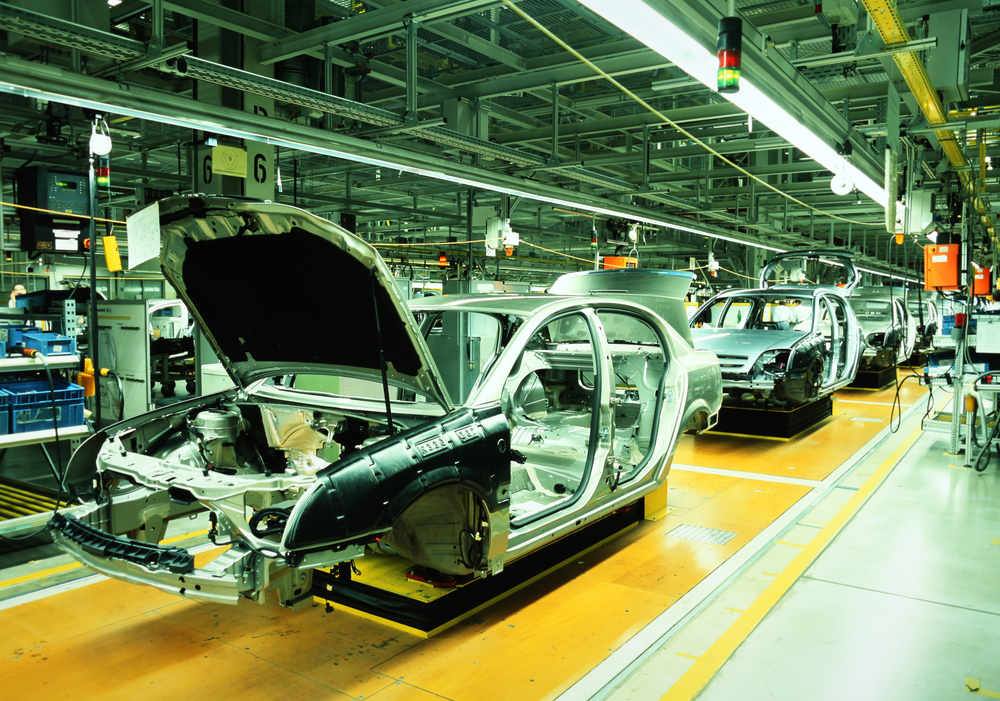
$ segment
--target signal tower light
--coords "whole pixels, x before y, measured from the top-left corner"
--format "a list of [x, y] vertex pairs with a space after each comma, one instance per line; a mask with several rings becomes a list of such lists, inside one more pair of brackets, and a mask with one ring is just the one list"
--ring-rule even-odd
[[448, 264], [447, 256], [445, 252], [440, 252], [438, 257], [439, 267], [442, 268], [446, 268]]
[[738, 17], [724, 17], [719, 20], [718, 29], [717, 55], [719, 60], [718, 75], [718, 93], [739, 93], [739, 83], [741, 68], [742, 38], [742, 20]]
[[106, 154], [102, 156], [98, 156], [96, 171], [96, 178], [98, 187], [106, 190], [110, 189], [110, 169], [109, 158]]

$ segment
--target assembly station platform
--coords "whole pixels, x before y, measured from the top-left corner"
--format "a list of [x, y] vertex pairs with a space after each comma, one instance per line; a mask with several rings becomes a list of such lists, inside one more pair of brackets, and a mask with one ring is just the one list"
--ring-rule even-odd
[[[207, 605], [94, 575], [64, 559], [13, 577], [0, 576], [0, 649], [5, 651], [0, 667], [6, 699], [83, 698], [206, 698], [373, 699], [377, 701], [477, 701], [501, 693], [508, 699], [584, 699], [642, 661], [642, 653], [667, 631], [678, 629], [715, 600], [721, 605], [711, 623], [659, 668], [658, 691], [693, 689], [691, 694], [663, 698], [690, 698], [702, 687], [688, 679], [735, 640], [737, 645], [816, 553], [831, 539], [888, 468], [884, 453], [896, 442], [895, 459], [915, 440], [910, 428], [889, 432], [896, 387], [885, 390], [840, 390], [829, 416], [790, 441], [714, 432], [680, 439], [669, 478], [666, 516], [656, 521], [638, 518], [561, 558], [448, 625], [424, 631], [316, 598], [313, 606], [297, 613], [281, 608], [272, 597], [267, 604]], [[431, 586], [403, 578], [406, 564], [383, 556], [356, 561], [369, 580], [384, 575], [397, 595], [427, 601], [446, 596]], [[908, 422], [923, 413], [928, 389], [913, 381], [902, 384], [898, 398]], [[219, 553], [213, 548], [197, 555], [198, 567]]]

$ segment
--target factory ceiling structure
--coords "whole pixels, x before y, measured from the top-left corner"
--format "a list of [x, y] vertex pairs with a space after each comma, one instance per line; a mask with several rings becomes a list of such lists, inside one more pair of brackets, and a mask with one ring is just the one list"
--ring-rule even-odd
[[[113, 140], [110, 212], [117, 220], [158, 197], [194, 191], [277, 199], [344, 223], [380, 248], [385, 259], [423, 275], [439, 267], [439, 252], [447, 252], [455, 274], [546, 282], [563, 273], [593, 267], [595, 255], [635, 255], [641, 267], [717, 270], [719, 284], [746, 284], [773, 251], [840, 248], [852, 251], [857, 264], [869, 273], [918, 280], [926, 232], [950, 228], [975, 243], [979, 264], [995, 262], [994, 202], [1000, 187], [991, 165], [1000, 152], [1000, 4], [991, 0], [915, 1], [896, 6], [885, 1], [736, 0], [734, 8], [703, 0], [608, 2], [604, 0], [136, 0], [16, 1], [0, 2], [0, 134], [3, 140], [4, 202], [13, 201], [11, 172], [29, 163], [86, 171], [93, 114], [105, 117]], [[743, 19], [741, 92], [720, 95], [714, 83], [719, 19], [733, 11]], [[214, 176], [208, 160], [218, 145], [246, 151], [246, 178]], [[490, 221], [506, 222], [520, 237], [507, 255], [484, 244]], [[5, 209], [6, 226], [16, 231], [13, 210]]]

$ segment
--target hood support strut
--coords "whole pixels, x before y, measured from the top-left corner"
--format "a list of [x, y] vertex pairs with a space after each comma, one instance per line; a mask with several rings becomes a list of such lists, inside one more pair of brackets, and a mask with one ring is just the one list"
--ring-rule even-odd
[[374, 313], [375, 317], [375, 325], [380, 358], [380, 366], [388, 426], [388, 434], [393, 436], [394, 430], [394, 426], [391, 411], [391, 402], [389, 392], [389, 387], [387, 377], [387, 366], [381, 332], [377, 294], [377, 268], [373, 266], [371, 269], [371, 275]]

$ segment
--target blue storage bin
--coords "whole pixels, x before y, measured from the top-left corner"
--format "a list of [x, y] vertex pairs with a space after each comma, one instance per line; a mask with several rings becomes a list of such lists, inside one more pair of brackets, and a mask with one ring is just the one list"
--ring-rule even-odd
[[10, 411], [8, 401], [8, 394], [0, 389], [0, 435], [8, 435], [9, 431], [9, 427]]
[[4, 341], [8, 347], [21, 344], [22, 340], [22, 336], [25, 331], [39, 331], [36, 327], [19, 324], [6, 324], [0, 326], [0, 340]]
[[[35, 404], [20, 405], [11, 407], [10, 416], [13, 434], [44, 430], [53, 428], [53, 407], [51, 402], [40, 402]], [[56, 428], [65, 428], [84, 425], [84, 405], [82, 400], [59, 401], [55, 402]]]
[[30, 381], [0, 385], [0, 391], [4, 396], [4, 400], [9, 406], [9, 417], [8, 432], [12, 434], [51, 429], [53, 425], [53, 409], [55, 410], [56, 428], [84, 425], [84, 391], [81, 386], [58, 379], [54, 384], [54, 393], [49, 388], [48, 381]]
[[38, 351], [47, 356], [54, 355], [62, 355], [66, 354], [71, 355], [76, 353], [76, 340], [67, 336], [63, 336], [59, 334], [36, 331], [28, 332], [23, 333], [22, 340], [26, 348], [30, 348]]
[[6, 391], [6, 402], [11, 405], [28, 404], [49, 401], [54, 397], [57, 401], [68, 400], [84, 400], [83, 387], [60, 378], [56, 378], [53, 383], [54, 395], [46, 380], [34, 380], [19, 382], [0, 383], [0, 390]]
[[[949, 335], [955, 324], [955, 314], [950, 315], [943, 315], [941, 318], [941, 323], [939, 335]], [[978, 320], [970, 315], [966, 315], [966, 324], [972, 329], [976, 329], [978, 325]]]

